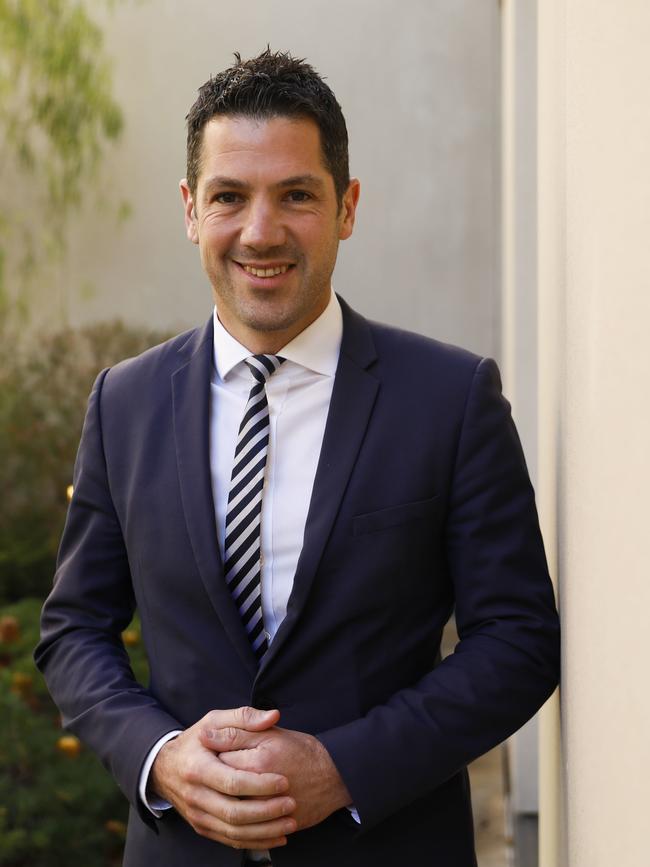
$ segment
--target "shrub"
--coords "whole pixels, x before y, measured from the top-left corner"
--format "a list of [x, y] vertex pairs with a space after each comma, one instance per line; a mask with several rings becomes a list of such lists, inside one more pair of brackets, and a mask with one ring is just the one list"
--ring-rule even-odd
[[59, 539], [67, 507], [66, 489], [70, 482], [88, 395], [97, 372], [123, 358], [134, 355], [167, 337], [161, 333], [128, 327], [119, 321], [65, 330], [22, 345], [13, 345], [5, 333], [0, 344], [0, 506], [0, 603], [16, 600], [27, 595], [43, 597], [49, 593]]
[[[0, 718], [3, 724], [0, 748], [0, 863], [5, 867], [69, 867], [76, 864], [85, 867], [117, 867], [121, 862], [127, 815], [127, 802], [110, 776], [95, 757], [74, 737], [61, 731], [59, 714], [32, 659], [33, 649], [38, 639], [38, 625], [41, 603], [39, 599], [25, 599], [0, 610]], [[139, 635], [137, 619], [129, 628], [126, 638], [134, 672], [141, 682], [147, 682], [147, 665]]]

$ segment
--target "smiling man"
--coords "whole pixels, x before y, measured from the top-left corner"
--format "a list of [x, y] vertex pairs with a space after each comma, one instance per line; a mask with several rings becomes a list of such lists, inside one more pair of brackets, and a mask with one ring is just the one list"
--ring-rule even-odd
[[[417, 335], [368, 322], [331, 291], [338, 244], [352, 235], [360, 184], [349, 177], [346, 123], [332, 91], [307, 63], [267, 51], [209, 79], [188, 115], [187, 178], [181, 182], [187, 236], [198, 248], [216, 303], [209, 323], [100, 374], [89, 400], [54, 589], [45, 605], [37, 658], [68, 725], [99, 754], [131, 802], [125, 866], [212, 867], [258, 862], [289, 867], [391, 867], [402, 864], [476, 867], [466, 764], [522, 726], [553, 690], [558, 677], [558, 624], [528, 475], [494, 362]], [[152, 675], [148, 687], [135, 682], [120, 636], [138, 606]], [[441, 631], [454, 610], [460, 639], [454, 655], [440, 661]]]
[[231, 335], [253, 352], [277, 352], [325, 311], [331, 296], [331, 282], [339, 241], [351, 236], [359, 190], [358, 180], [349, 180], [339, 197], [331, 174], [324, 163], [318, 126], [310, 117], [215, 116], [204, 126], [198, 175], [181, 182], [188, 238], [199, 246], [202, 264], [211, 283], [220, 321]]

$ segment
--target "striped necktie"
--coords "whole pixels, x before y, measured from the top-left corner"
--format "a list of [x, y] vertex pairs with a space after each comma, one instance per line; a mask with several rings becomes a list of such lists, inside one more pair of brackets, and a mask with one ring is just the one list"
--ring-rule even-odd
[[263, 487], [269, 440], [269, 414], [265, 387], [268, 379], [286, 359], [272, 355], [253, 355], [245, 360], [255, 380], [250, 392], [239, 430], [229, 491], [225, 528], [224, 563], [225, 580], [235, 602], [257, 659], [261, 660], [268, 647], [262, 616], [261, 591], [261, 540], [260, 533]]

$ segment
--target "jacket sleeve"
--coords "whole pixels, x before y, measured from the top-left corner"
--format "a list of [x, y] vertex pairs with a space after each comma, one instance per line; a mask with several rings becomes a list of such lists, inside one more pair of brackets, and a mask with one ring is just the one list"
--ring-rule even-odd
[[165, 732], [183, 728], [134, 677], [121, 635], [133, 616], [135, 605], [128, 560], [120, 524], [111, 498], [102, 443], [101, 406], [102, 387], [108, 371], [103, 371], [97, 378], [90, 397], [74, 471], [74, 490], [59, 551], [54, 586], [42, 610], [41, 640], [35, 651], [35, 659], [62, 714], [64, 726], [79, 736], [100, 758], [144, 820], [153, 825], [153, 817], [138, 798], [138, 783], [140, 770], [152, 746]]
[[347, 786], [361, 818], [362, 832], [431, 791], [468, 763], [508, 737], [533, 715], [555, 688], [559, 674], [559, 624], [540, 533], [532, 489], [508, 402], [503, 398], [497, 365], [488, 359], [477, 364], [466, 401], [447, 506], [445, 541], [448, 568], [454, 585], [456, 622], [460, 640], [454, 653], [416, 683], [400, 691], [360, 719], [319, 734]]

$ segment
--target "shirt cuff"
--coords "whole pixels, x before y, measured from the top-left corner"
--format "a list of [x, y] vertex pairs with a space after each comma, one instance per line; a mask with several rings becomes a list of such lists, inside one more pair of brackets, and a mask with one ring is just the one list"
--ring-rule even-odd
[[164, 811], [173, 807], [170, 803], [154, 794], [147, 795], [147, 788], [150, 772], [156, 757], [165, 743], [181, 734], [183, 730], [173, 730], [162, 736], [154, 745], [148, 754], [141, 771], [139, 781], [139, 795], [142, 802], [156, 818], [160, 818]]

